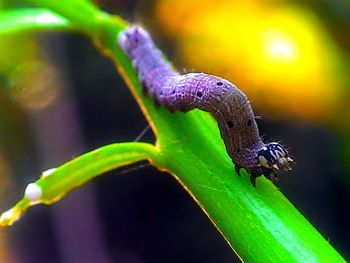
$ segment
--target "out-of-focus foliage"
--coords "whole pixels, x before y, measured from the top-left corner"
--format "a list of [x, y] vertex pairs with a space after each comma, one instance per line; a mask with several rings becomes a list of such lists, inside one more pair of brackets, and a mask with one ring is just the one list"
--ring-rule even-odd
[[61, 85], [59, 81], [59, 72], [54, 65], [47, 61], [45, 61], [45, 54], [40, 54], [34, 36], [30, 34], [18, 34], [14, 35], [3, 35], [0, 45], [0, 57], [2, 58], [0, 61], [0, 88], [4, 91], [8, 92], [13, 101], [21, 107], [28, 109], [38, 109], [46, 106], [52, 102], [59, 93], [59, 88]]
[[349, 111], [344, 109], [347, 102], [344, 98], [345, 78], [344, 60], [341, 51], [327, 32], [318, 17], [310, 10], [285, 2], [274, 2], [253, 0], [247, 1], [211, 1], [159, 0], [155, 6], [154, 14], [158, 23], [169, 37], [176, 37], [179, 45], [178, 56], [184, 59], [183, 63], [199, 70], [224, 76], [231, 80], [247, 93], [258, 112], [264, 112], [269, 116], [307, 119], [309, 121], [334, 121], [334, 117], [342, 111], [342, 117], [348, 116]]

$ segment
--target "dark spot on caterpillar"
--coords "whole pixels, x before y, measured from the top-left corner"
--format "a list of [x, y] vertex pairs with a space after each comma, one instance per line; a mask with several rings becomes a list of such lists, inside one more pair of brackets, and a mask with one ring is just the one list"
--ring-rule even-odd
[[156, 107], [163, 106], [173, 111], [179, 111], [186, 112], [196, 108], [206, 111], [212, 114], [219, 124], [221, 136], [226, 146], [227, 151], [239, 173], [239, 168], [243, 168], [251, 175], [250, 179], [254, 187], [256, 178], [263, 175], [270, 179], [274, 178], [276, 170], [290, 170], [289, 163], [293, 161], [283, 146], [277, 142], [264, 143], [254, 122], [255, 115], [245, 94], [234, 85], [228, 81], [219, 77], [202, 73], [190, 73], [182, 75], [174, 71], [172, 67], [164, 58], [162, 53], [157, 49], [148, 32], [139, 27], [133, 26], [121, 32], [118, 37], [118, 42], [120, 46], [129, 57], [137, 71], [140, 80], [144, 80], [142, 91], [150, 95], [153, 99]]
[[137, 31], [139, 31], [138, 28], [136, 28], [135, 33], [135, 41], [137, 44], [139, 40], [138, 35], [139, 32]]
[[198, 91], [196, 95], [198, 96], [196, 97], [202, 97], [203, 95], [204, 94], [200, 91]]
[[227, 121], [227, 124], [229, 128], [233, 128], [234, 126], [233, 122], [231, 121]]

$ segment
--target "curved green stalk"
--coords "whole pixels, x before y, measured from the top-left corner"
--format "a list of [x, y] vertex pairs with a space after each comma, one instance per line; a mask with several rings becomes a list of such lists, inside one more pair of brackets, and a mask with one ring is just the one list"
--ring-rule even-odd
[[69, 21], [58, 15], [46, 9], [32, 8], [25, 8], [21, 9], [16, 9], [2, 10], [0, 13], [0, 34], [13, 33], [27, 31], [53, 30], [73, 30], [73, 25]]
[[[152, 100], [142, 95], [140, 84], [129, 60], [116, 44], [118, 33], [126, 27], [127, 23], [115, 16], [110, 16], [83, 0], [63, 0], [59, 1], [41, 0], [27, 0], [58, 13], [74, 24], [81, 32], [87, 34], [98, 46], [103, 53], [111, 57], [129, 85], [132, 92], [150, 123], [157, 137], [157, 147], [159, 154], [153, 160], [154, 165], [163, 170], [169, 171], [184, 187], [192, 196], [216, 226], [231, 246], [242, 259], [247, 262], [346, 262], [284, 196], [272, 183], [263, 178], [259, 178], [256, 188], [252, 187], [246, 173], [241, 178], [235, 174], [232, 163], [226, 152], [218, 131], [217, 125], [209, 114], [196, 110], [186, 113], [171, 113], [165, 108], [156, 109]], [[51, 191], [56, 192], [55, 186], [47, 185]], [[79, 173], [76, 168], [69, 171]], [[74, 12], [75, 9], [87, 12]], [[53, 197], [46, 199], [53, 201]]]
[[89, 181], [93, 178], [104, 173], [117, 168], [143, 160], [148, 160], [152, 163], [157, 158], [158, 154], [157, 149], [152, 145], [147, 143], [133, 142], [128, 143], [121, 143], [111, 144], [82, 155], [56, 168], [50, 169], [42, 173], [41, 178], [34, 183], [29, 184], [22, 199], [11, 209], [1, 215], [0, 220], [0, 226], [6, 226], [11, 225], [20, 218], [25, 211], [32, 206], [40, 203], [49, 204], [59, 200], [69, 192], [74, 189]]
[[53, 0], [29, 0], [25, 1], [39, 7], [44, 7], [63, 16], [63, 17], [68, 18], [70, 22], [75, 24], [79, 26], [79, 31], [92, 35], [97, 31], [96, 23], [95, 19], [97, 14], [102, 15], [102, 12], [95, 6], [91, 2], [84, 0], [61, 0], [57, 1]]

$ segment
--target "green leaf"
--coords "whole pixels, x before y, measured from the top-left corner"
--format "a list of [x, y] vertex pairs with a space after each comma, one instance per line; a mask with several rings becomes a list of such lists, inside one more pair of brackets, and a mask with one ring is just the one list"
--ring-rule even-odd
[[25, 8], [21, 9], [10, 9], [0, 10], [0, 34], [9, 33], [16, 33], [26, 31], [56, 30], [70, 30], [73, 28], [71, 23], [62, 17], [48, 10], [39, 8]]

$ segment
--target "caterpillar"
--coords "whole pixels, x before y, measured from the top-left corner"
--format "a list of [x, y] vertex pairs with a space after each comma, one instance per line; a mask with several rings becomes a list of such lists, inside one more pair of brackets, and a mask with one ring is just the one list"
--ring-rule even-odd
[[148, 32], [139, 26], [132, 26], [118, 34], [118, 44], [129, 57], [141, 83], [143, 93], [151, 96], [157, 105], [164, 106], [173, 112], [177, 111], [186, 112], [196, 108], [209, 112], [217, 120], [220, 132], [228, 153], [235, 165], [235, 171], [240, 175], [240, 169], [244, 168], [250, 175], [250, 180], [255, 188], [256, 178], [263, 175], [273, 182], [277, 178], [277, 170], [291, 170], [289, 163], [293, 161], [288, 152], [279, 142], [264, 143], [260, 137], [254, 113], [246, 95], [234, 85], [225, 79], [216, 76], [203, 73], [196, 73], [180, 74], [174, 71], [169, 63], [163, 58], [163, 54], [155, 45]]

